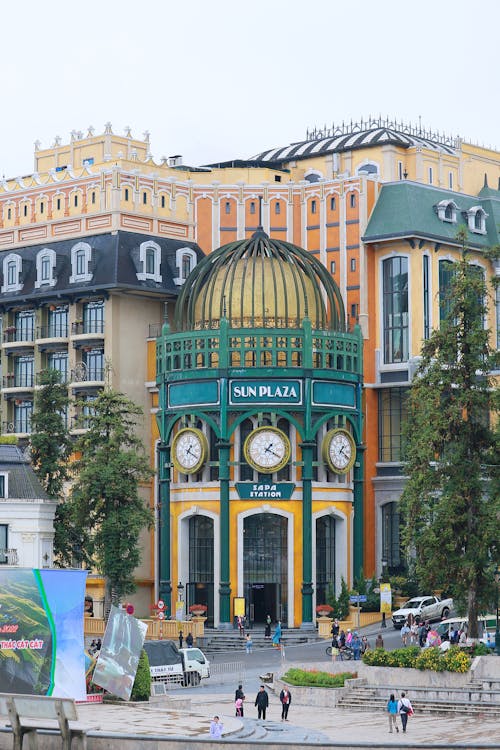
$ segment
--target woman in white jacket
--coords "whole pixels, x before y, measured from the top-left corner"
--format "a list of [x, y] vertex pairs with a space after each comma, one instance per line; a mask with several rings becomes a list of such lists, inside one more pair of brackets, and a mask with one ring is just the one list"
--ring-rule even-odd
[[408, 716], [413, 714], [413, 709], [410, 700], [406, 696], [405, 692], [402, 692], [400, 700], [398, 702], [398, 712], [400, 715], [402, 726], [403, 732], [407, 732], [406, 731]]

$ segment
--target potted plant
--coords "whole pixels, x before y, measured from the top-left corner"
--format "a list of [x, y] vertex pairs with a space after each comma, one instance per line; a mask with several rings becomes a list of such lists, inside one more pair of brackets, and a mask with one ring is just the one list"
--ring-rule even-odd
[[189, 606], [189, 611], [193, 616], [202, 617], [206, 614], [207, 610], [208, 609], [206, 605], [202, 604], [194, 604]]
[[330, 617], [333, 611], [333, 607], [331, 605], [327, 604], [320, 604], [316, 606], [316, 613], [321, 617]]

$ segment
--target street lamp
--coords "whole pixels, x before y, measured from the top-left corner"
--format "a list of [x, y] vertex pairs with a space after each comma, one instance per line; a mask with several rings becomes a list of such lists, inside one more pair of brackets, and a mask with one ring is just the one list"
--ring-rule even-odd
[[500, 574], [500, 569], [498, 565], [497, 566], [494, 575], [495, 580], [496, 584], [496, 620], [495, 643], [495, 650], [498, 655], [500, 655], [500, 637], [499, 614], [499, 596]]
[[[381, 583], [387, 583], [387, 559], [383, 556], [381, 560], [382, 568], [382, 572], [380, 580]], [[386, 621], [386, 614], [384, 610], [382, 613], [382, 619], [381, 628], [387, 628]]]
[[178, 600], [183, 602], [183, 598], [184, 586], [180, 580], [177, 587], [178, 596]]

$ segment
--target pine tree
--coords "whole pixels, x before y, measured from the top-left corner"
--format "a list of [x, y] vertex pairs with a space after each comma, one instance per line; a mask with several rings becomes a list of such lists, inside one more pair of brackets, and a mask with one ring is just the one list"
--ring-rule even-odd
[[465, 227], [456, 235], [462, 246], [462, 257], [455, 265], [449, 291], [443, 308], [447, 314], [440, 327], [423, 343], [419, 368], [410, 392], [405, 444], [407, 481], [402, 495], [403, 539], [409, 554], [414, 555], [417, 577], [426, 589], [445, 588], [468, 613], [470, 637], [477, 637], [479, 610], [488, 607], [493, 568], [499, 553], [498, 528], [500, 501], [498, 492], [492, 491], [498, 480], [498, 435], [491, 428], [499, 411], [499, 388], [489, 373], [499, 368], [499, 353], [489, 346], [489, 330], [484, 326], [487, 310], [486, 286], [483, 274], [469, 260]]
[[[133, 574], [141, 559], [139, 540], [140, 531], [153, 525], [153, 514], [139, 494], [140, 484], [149, 480], [152, 474], [142, 443], [136, 434], [137, 421], [143, 411], [123, 394], [108, 388], [101, 392], [92, 403], [91, 411], [85, 415], [87, 430], [78, 441], [75, 447], [79, 455], [74, 467], [76, 476], [68, 509], [68, 520], [73, 533], [78, 537], [78, 546], [72, 550], [90, 567], [95, 567], [106, 578], [106, 603], [118, 604], [123, 597], [135, 589]], [[83, 402], [78, 408], [89, 407], [88, 402]]]

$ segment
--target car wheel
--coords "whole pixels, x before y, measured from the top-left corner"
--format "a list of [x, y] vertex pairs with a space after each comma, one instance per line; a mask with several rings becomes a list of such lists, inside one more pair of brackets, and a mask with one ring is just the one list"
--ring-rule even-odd
[[447, 619], [449, 616], [449, 608], [444, 608], [442, 611], [442, 619]]

